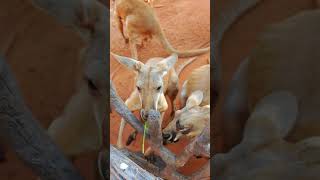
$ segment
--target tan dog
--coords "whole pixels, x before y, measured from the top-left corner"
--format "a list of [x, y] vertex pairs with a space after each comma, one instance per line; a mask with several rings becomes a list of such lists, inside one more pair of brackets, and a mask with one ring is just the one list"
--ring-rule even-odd
[[129, 42], [131, 51], [131, 55], [134, 59], [138, 59], [136, 44], [142, 44], [147, 41], [154, 37], [158, 39], [164, 47], [168, 53], [176, 53], [180, 57], [187, 57], [199, 55], [210, 51], [210, 47], [195, 50], [183, 51], [179, 51], [173, 48], [166, 37], [161, 27], [153, 9], [146, 3], [142, 0], [115, 0], [115, 20], [118, 24], [118, 27], [122, 35], [126, 42]]
[[320, 135], [320, 122], [317, 118], [320, 116], [318, 108], [320, 105], [320, 87], [318, 83], [320, 76], [319, 62], [320, 52], [318, 49], [320, 46], [320, 39], [313, 35], [320, 31], [320, 26], [318, 22], [320, 18], [320, 10], [313, 10], [300, 13], [280, 23], [270, 26], [262, 35], [259, 39], [257, 46], [249, 58], [241, 64], [232, 81], [224, 108], [223, 129], [227, 148], [229, 149], [240, 142], [244, 130], [243, 128], [249, 115], [259, 100], [269, 93], [275, 91], [284, 90], [289, 92], [296, 96], [300, 105], [298, 118], [295, 127], [291, 130], [286, 139], [292, 142], [296, 142], [309, 137]]
[[264, 97], [256, 104], [249, 118], [245, 127], [243, 140], [228, 153], [215, 155], [212, 159], [212, 165], [215, 167], [212, 173], [213, 178], [224, 180], [245, 180], [249, 179], [262, 180], [270, 179], [275, 180], [291, 179], [295, 180], [318, 179], [320, 175], [320, 159], [318, 155], [320, 152], [320, 137], [315, 137], [309, 138], [294, 144], [288, 143], [284, 139], [296, 124], [299, 112], [297, 98], [287, 91], [278, 91]]
[[194, 70], [188, 78], [183, 84], [180, 96], [180, 101], [182, 108], [181, 110], [177, 110], [173, 119], [163, 131], [163, 137], [166, 142], [177, 142], [182, 135], [186, 135], [187, 137], [192, 138], [200, 134], [202, 131], [205, 125], [204, 121], [209, 121], [210, 117], [210, 65], [204, 65]]

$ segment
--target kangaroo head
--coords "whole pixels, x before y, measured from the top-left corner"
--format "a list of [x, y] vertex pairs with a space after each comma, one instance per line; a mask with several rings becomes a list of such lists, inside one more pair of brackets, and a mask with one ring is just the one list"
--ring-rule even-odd
[[108, 98], [107, 83], [108, 83], [105, 72], [107, 71], [106, 66], [107, 68], [106, 63], [105, 61], [92, 61], [91, 63], [87, 65], [83, 75], [85, 83], [86, 83], [88, 92], [92, 97], [93, 109], [95, 119], [99, 127], [102, 127], [102, 124], [103, 120], [107, 113], [107, 96]]
[[167, 143], [178, 142], [179, 138], [183, 136], [191, 138], [198, 136], [207, 125], [207, 121], [209, 121], [210, 117], [210, 106], [208, 105], [200, 107], [200, 105], [203, 99], [203, 91], [195, 91], [190, 95], [184, 108], [175, 112], [174, 118], [163, 131], [163, 137], [165, 142]]
[[154, 110], [158, 110], [158, 104], [161, 96], [164, 92], [164, 85], [163, 78], [174, 65], [177, 59], [178, 58], [176, 54], [172, 54], [172, 55], [159, 61], [153, 63], [153, 60], [151, 63], [143, 64], [142, 62], [126, 57], [116, 55], [112, 53], [112, 54], [120, 63], [124, 65], [128, 68], [136, 73], [135, 86], [136, 84], [135, 90], [138, 94], [140, 99], [141, 104], [141, 108], [140, 115], [143, 120], [147, 120], [149, 111], [152, 109]]

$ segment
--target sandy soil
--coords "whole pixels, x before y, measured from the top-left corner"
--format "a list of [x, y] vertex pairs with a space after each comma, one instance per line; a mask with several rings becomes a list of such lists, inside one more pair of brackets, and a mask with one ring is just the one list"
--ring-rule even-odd
[[[60, 26], [50, 17], [30, 6], [27, 0], [12, 0], [0, 2], [0, 52], [5, 55], [15, 75], [26, 103], [40, 123], [45, 129], [56, 115], [61, 113], [65, 104], [75, 89], [74, 79], [78, 68], [77, 57], [78, 51], [83, 44], [79, 37], [72, 32]], [[311, 0], [306, 1], [294, 0], [268, 0], [263, 3], [240, 19], [226, 35], [223, 45], [224, 89], [232, 74], [239, 63], [255, 44], [256, 37], [266, 24], [280, 20], [304, 9], [312, 8]], [[209, 39], [209, 0], [159, 0], [155, 3], [165, 7], [155, 8], [167, 36], [175, 48], [182, 49], [196, 48]], [[7, 157], [8, 161], [0, 164], [0, 180], [7, 180], [36, 179], [31, 170], [23, 165], [17, 158], [14, 153], [9, 150]], [[122, 67], [113, 80], [122, 99], [126, 99], [131, 91], [128, 87], [133, 87], [132, 73]], [[75, 162], [82, 175], [87, 179], [93, 179], [93, 153], [86, 153]], [[117, 30], [112, 26], [111, 33], [111, 47], [113, 52], [123, 55], [129, 55], [129, 50]], [[139, 49], [139, 54], [144, 62], [150, 57], [167, 55], [160, 45], [155, 42], [147, 44], [147, 48]], [[199, 56], [198, 60], [184, 70], [180, 77], [182, 83], [191, 70], [205, 63], [209, 54]], [[119, 116], [111, 114], [111, 143], [115, 145], [119, 124]], [[189, 165], [181, 170], [185, 173], [190, 173], [199, 165], [204, 163], [200, 160], [192, 160]], [[215, 0], [215, 13], [231, 0]], [[177, 152], [189, 142], [185, 141], [169, 148]], [[137, 141], [129, 148], [140, 151], [140, 134]], [[119, 64], [112, 59], [110, 63], [112, 72]], [[129, 125], [125, 137], [132, 131]]]
[[[155, 6], [163, 6], [155, 9], [158, 17], [168, 39], [175, 48], [183, 50], [199, 48], [203, 44], [210, 41], [210, 0], [199, 0], [195, 1], [191, 0], [164, 0], [160, 1], [155, 1]], [[118, 92], [124, 101], [129, 96], [132, 91], [134, 86], [133, 73], [123, 67], [114, 75], [114, 82]], [[154, 40], [147, 44], [146, 48], [139, 48], [138, 53], [141, 61], [144, 62], [152, 57], [164, 57], [168, 55], [157, 40]], [[130, 56], [130, 51], [115, 25], [110, 30], [111, 36], [111, 51], [121, 55]], [[206, 64], [210, 53], [208, 53], [198, 57], [196, 61], [186, 68], [180, 75], [180, 87], [190, 72], [197, 67]], [[112, 127], [110, 133], [110, 141], [113, 145], [116, 143], [120, 121], [119, 117], [114, 112], [111, 116], [110, 123]], [[187, 166], [181, 169], [182, 172], [187, 174], [191, 173], [206, 161], [192, 159]], [[176, 153], [181, 151], [188, 141], [184, 141], [174, 145], [170, 146], [170, 149]], [[138, 135], [138, 139], [127, 148], [134, 150], [141, 150], [141, 135]], [[120, 65], [113, 58], [111, 61], [111, 74]], [[129, 124], [127, 125], [124, 135], [124, 144], [129, 134], [133, 131]], [[163, 128], [168, 122], [168, 116], [170, 112], [168, 110], [164, 119]], [[187, 59], [180, 58], [178, 63], [180, 63]]]

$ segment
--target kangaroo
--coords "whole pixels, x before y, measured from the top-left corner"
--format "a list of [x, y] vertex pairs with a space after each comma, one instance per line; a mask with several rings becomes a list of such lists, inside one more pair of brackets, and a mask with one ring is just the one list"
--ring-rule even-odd
[[[128, 57], [121, 56], [111, 53], [112, 55], [119, 63], [136, 72], [135, 83], [136, 87], [129, 97], [125, 102], [125, 103], [131, 111], [141, 110], [140, 111], [141, 120], [146, 121], [148, 117], [148, 113], [150, 109], [158, 110], [161, 114], [161, 122], [165, 111], [167, 110], [168, 106], [165, 96], [168, 96], [172, 105], [178, 91], [178, 77], [174, 68], [174, 64], [176, 63], [177, 59], [177, 54], [173, 54], [166, 58], [151, 58], [144, 65], [143, 63]], [[121, 119], [120, 127], [117, 144], [118, 148], [123, 148], [122, 139], [123, 130], [126, 124], [124, 119]], [[134, 138], [137, 133], [136, 130], [130, 137]], [[193, 59], [188, 62], [190, 63], [195, 59]], [[131, 144], [127, 142], [127, 145]], [[183, 64], [184, 66], [187, 64]]]
[[173, 119], [167, 126], [163, 131], [163, 136], [166, 143], [171, 142], [177, 142], [182, 135], [186, 135], [188, 137], [194, 137], [200, 134], [204, 127], [205, 123], [200, 123], [203, 121], [208, 121], [210, 117], [209, 112], [210, 114], [210, 65], [204, 65], [194, 70], [188, 78], [183, 84], [180, 96], [180, 101], [182, 109], [176, 111]]
[[163, 129], [163, 135], [164, 143], [173, 143], [178, 142], [181, 137], [184, 136], [189, 138], [193, 138], [201, 134], [206, 125], [210, 120], [210, 105], [199, 106], [203, 101], [203, 92], [198, 90], [191, 94], [188, 99], [185, 107], [181, 109], [176, 111], [175, 114], [174, 119], [169, 123], [167, 127]]
[[[141, 0], [115, 0], [115, 20], [118, 24], [118, 27], [126, 43], [129, 43], [131, 51], [131, 55], [134, 59], [138, 59], [136, 44], [141, 44], [155, 37], [159, 40], [168, 53], [176, 53], [180, 57], [187, 57], [200, 55], [210, 51], [210, 47], [200, 49], [185, 51], [179, 51], [172, 47], [165, 35], [162, 29], [154, 11], [148, 4]], [[126, 38], [125, 32], [128, 36]]]
[[[76, 82], [77, 86], [77, 92], [71, 97], [62, 114], [52, 121], [48, 129], [48, 134], [59, 147], [66, 156], [72, 160], [81, 153], [85, 152], [98, 150], [101, 146], [102, 142], [101, 138], [102, 132], [102, 120], [106, 117], [108, 92], [107, 90], [108, 82], [105, 75], [107, 71], [107, 61], [104, 60], [107, 53], [106, 42], [106, 34], [107, 30], [105, 25], [107, 21], [105, 14], [107, 11], [106, 7], [97, 1], [87, 0], [82, 1], [76, 0], [65, 3], [62, 1], [51, 1], [49, 7], [47, 1], [34, 1], [35, 5], [51, 14], [58, 21], [71, 28], [74, 32], [79, 34], [86, 43], [86, 47], [80, 52], [80, 58], [83, 69], [79, 70], [79, 78]], [[95, 162], [94, 166], [98, 165]]]
[[294, 143], [287, 142], [285, 138], [292, 130], [298, 121], [301, 102], [298, 106], [298, 98], [288, 91], [275, 91], [258, 100], [246, 123], [243, 138], [240, 144], [236, 146], [227, 153], [216, 154], [212, 160], [212, 165], [215, 167], [211, 175], [218, 179], [225, 180], [238, 179], [243, 180], [252, 179], [259, 180], [272, 179], [276, 180], [289, 179], [301, 180], [308, 179], [317, 179], [320, 174], [320, 163], [318, 154], [320, 153], [320, 137], [313, 137]]
[[102, 123], [107, 113], [108, 82], [105, 75], [107, 71], [107, 62], [104, 57], [107, 51], [106, 46], [105, 34], [106, 30], [103, 25], [106, 20], [102, 14], [107, 10], [103, 5], [97, 2], [88, 0], [90, 1], [80, 1], [76, 8], [79, 8], [79, 15], [81, 15], [79, 21], [80, 27], [86, 26], [90, 31], [88, 34], [76, 26], [76, 32], [80, 32], [83, 39], [87, 42], [85, 47], [80, 51], [80, 57], [79, 59], [84, 68], [78, 71], [80, 71], [76, 84], [77, 84], [77, 90], [66, 105], [62, 114], [52, 121], [48, 128], [48, 133], [53, 140], [58, 145], [65, 155], [72, 158], [84, 152], [98, 150], [102, 144], [101, 134], [102, 136]]
[[223, 130], [226, 142], [225, 146], [229, 149], [241, 141], [246, 120], [259, 100], [267, 94], [274, 91], [285, 90], [297, 97], [300, 106], [298, 118], [294, 128], [290, 132], [286, 138], [289, 142], [295, 142], [312, 136], [316, 136], [320, 135], [320, 121], [318, 121], [319, 113], [318, 108], [320, 104], [320, 87], [316, 82], [320, 81], [319, 59], [320, 55], [319, 51], [317, 50], [320, 45], [320, 39], [313, 35], [320, 31], [320, 26], [318, 22], [320, 18], [320, 10], [310, 10], [302, 12], [279, 23], [271, 25], [266, 31], [261, 34], [257, 46], [249, 57], [240, 65], [231, 82], [223, 109], [224, 118], [223, 119]]
[[[150, 109], [158, 110], [161, 114], [161, 122], [164, 112], [167, 110], [168, 106], [165, 96], [167, 94], [172, 102], [177, 93], [178, 89], [177, 85], [178, 81], [175, 71], [173, 67], [178, 57], [175, 53], [166, 58], [152, 58], [147, 61], [146, 64], [130, 58], [121, 56], [111, 53], [112, 55], [119, 63], [136, 72], [137, 74], [135, 78], [136, 84], [135, 82], [136, 87], [129, 97], [125, 102], [125, 103], [131, 111], [140, 110], [140, 115], [143, 121], [146, 121], [148, 117], [148, 113]], [[118, 148], [123, 148], [122, 139], [123, 130], [126, 123], [124, 119], [121, 119], [121, 124], [120, 126], [117, 144]]]

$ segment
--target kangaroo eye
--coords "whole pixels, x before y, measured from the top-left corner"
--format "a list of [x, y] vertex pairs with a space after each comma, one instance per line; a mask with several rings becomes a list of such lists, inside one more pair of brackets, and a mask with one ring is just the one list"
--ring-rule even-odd
[[184, 128], [180, 123], [178, 119], [176, 122], [176, 129], [179, 130], [183, 129]]
[[185, 135], [191, 132], [191, 128], [185, 128], [179, 131], [181, 132], [181, 133]]
[[161, 86], [159, 86], [159, 88], [158, 86], [156, 90], [159, 91], [161, 90]]
[[89, 89], [96, 90], [94, 91], [98, 90], [98, 89], [95, 84], [94, 84], [92, 80], [88, 79], [87, 80], [87, 84], [89, 88]]
[[141, 89], [138, 85], [137, 87], [137, 90], [140, 91], [141, 91]]

